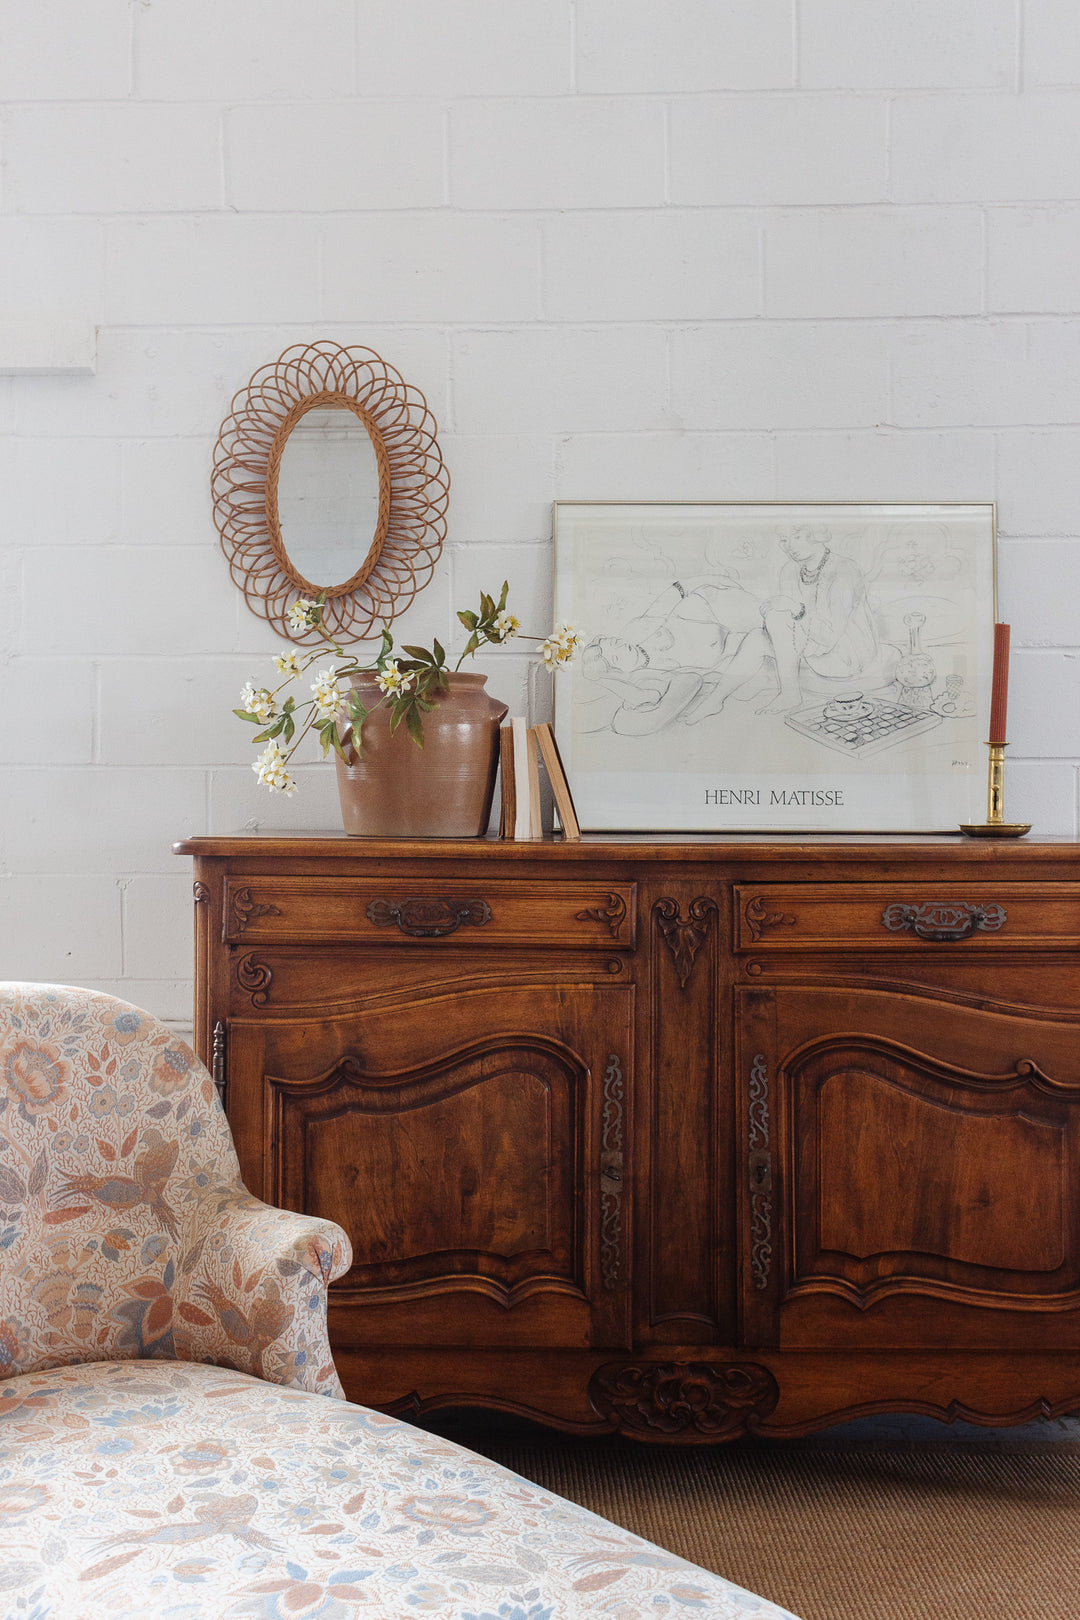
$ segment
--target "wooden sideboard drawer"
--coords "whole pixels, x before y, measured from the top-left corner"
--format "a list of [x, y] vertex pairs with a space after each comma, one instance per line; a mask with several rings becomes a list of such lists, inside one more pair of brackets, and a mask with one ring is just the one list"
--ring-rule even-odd
[[997, 882], [991, 874], [976, 883], [801, 885], [739, 885], [735, 887], [737, 951], [758, 953], [771, 950], [800, 951], [890, 950], [963, 945], [977, 950], [1023, 948], [1063, 949], [1080, 945], [1080, 884], [1056, 883], [1051, 886]]
[[225, 943], [327, 944], [332, 943], [396, 944], [452, 939], [470, 946], [515, 945], [537, 948], [633, 949], [636, 932], [636, 885], [513, 881], [465, 881], [395, 875], [387, 878], [235, 877], [226, 878], [223, 933]]

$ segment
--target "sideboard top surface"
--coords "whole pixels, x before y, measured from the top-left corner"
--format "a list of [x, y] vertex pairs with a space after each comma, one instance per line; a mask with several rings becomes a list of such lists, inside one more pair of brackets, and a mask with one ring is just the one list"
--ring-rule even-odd
[[273, 831], [191, 836], [173, 844], [174, 854], [206, 858], [262, 858], [330, 861], [445, 860], [449, 858], [465, 863], [580, 862], [686, 863], [795, 862], [823, 867], [870, 858], [938, 867], [951, 865], [999, 868], [1073, 866], [1080, 862], [1080, 840], [1073, 838], [972, 839], [959, 834], [896, 835], [882, 834], [585, 834], [580, 841], [565, 841], [560, 837], [526, 841], [503, 840], [493, 836], [476, 839], [428, 840], [357, 838], [338, 832], [300, 830], [288, 833]]

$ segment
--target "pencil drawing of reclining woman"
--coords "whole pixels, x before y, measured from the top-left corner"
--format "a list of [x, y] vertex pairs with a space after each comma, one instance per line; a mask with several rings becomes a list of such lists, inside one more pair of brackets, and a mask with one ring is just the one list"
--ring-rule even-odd
[[716, 575], [688, 586], [676, 580], [618, 636], [598, 637], [583, 649], [582, 672], [620, 700], [604, 726], [622, 735], [653, 735], [676, 721], [694, 723], [720, 712], [733, 693], [745, 699], [764, 696], [757, 713], [785, 713], [803, 703], [803, 682], [826, 687], [858, 677], [889, 678], [882, 667], [882, 650], [867, 595], [867, 581], [859, 564], [832, 551], [829, 532], [800, 527], [780, 536], [785, 555], [776, 595], [761, 600], [730, 575], [718, 581]]

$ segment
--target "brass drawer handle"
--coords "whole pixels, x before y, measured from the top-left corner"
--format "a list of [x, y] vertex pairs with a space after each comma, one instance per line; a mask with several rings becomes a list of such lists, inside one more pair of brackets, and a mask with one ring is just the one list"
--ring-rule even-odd
[[887, 907], [882, 914], [882, 924], [890, 931], [911, 930], [921, 939], [933, 942], [958, 942], [979, 931], [996, 932], [1002, 928], [1008, 918], [1005, 908], [997, 903], [983, 906], [960, 903], [929, 902], [919, 906], [895, 903]]
[[369, 921], [379, 927], [396, 925], [403, 934], [418, 938], [437, 938], [449, 935], [464, 923], [479, 928], [491, 921], [492, 911], [487, 902], [481, 899], [462, 901], [434, 898], [413, 897], [402, 901], [374, 900], [367, 907], [366, 914]]

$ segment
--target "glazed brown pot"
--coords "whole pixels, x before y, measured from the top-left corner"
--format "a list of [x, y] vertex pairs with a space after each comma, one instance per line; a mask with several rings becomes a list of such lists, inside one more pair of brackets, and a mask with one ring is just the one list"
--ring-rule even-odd
[[[362, 754], [349, 766], [335, 755], [344, 828], [348, 835], [369, 837], [468, 838], [482, 836], [487, 829], [498, 763], [499, 726], [508, 709], [485, 692], [485, 675], [450, 673], [448, 690], [438, 697], [434, 710], [423, 716], [423, 748], [416, 745], [403, 722], [391, 737], [388, 707], [376, 708], [364, 722]], [[360, 692], [365, 706], [373, 707], [382, 695], [372, 677], [354, 676], [350, 683]]]

